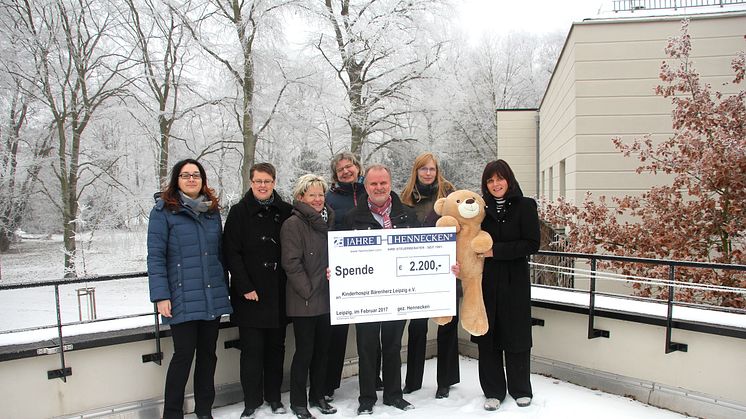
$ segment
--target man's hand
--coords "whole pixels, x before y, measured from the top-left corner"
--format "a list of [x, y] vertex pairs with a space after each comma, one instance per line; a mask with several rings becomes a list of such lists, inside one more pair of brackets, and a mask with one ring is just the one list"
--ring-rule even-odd
[[257, 301], [258, 303], [259, 299], [258, 295], [256, 291], [251, 291], [251, 292], [244, 294], [244, 298], [248, 300]]

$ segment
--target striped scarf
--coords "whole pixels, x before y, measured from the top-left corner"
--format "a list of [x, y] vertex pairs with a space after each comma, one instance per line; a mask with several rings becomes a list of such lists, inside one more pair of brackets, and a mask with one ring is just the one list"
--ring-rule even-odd
[[386, 202], [382, 206], [378, 206], [368, 199], [368, 205], [371, 212], [375, 213], [383, 218], [383, 225], [384, 229], [392, 229], [392, 224], [390, 216], [392, 205], [392, 199], [390, 195]]

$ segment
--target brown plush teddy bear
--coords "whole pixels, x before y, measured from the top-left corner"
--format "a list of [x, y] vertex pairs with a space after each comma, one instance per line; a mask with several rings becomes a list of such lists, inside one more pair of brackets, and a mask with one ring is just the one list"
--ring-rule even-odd
[[[460, 267], [459, 279], [461, 280], [463, 291], [463, 299], [460, 312], [460, 319], [462, 327], [470, 334], [476, 336], [484, 335], [488, 330], [488, 322], [482, 294], [482, 276], [484, 260], [481, 254], [492, 248], [493, 242], [490, 235], [486, 232], [481, 230], [481, 223], [485, 217], [485, 203], [479, 194], [466, 190], [459, 190], [450, 194], [445, 198], [438, 199], [434, 206], [435, 212], [442, 217], [436, 222], [437, 227], [456, 226], [456, 257]], [[451, 321], [452, 317], [438, 317], [433, 319], [438, 325], [443, 325]]]

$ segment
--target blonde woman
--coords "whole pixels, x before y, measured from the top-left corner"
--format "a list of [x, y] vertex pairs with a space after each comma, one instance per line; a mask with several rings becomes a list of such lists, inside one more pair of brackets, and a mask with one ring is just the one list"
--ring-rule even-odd
[[[306, 174], [298, 179], [293, 192], [294, 199], [292, 214], [282, 226], [280, 237], [282, 248], [282, 265], [287, 275], [286, 308], [288, 317], [292, 319], [296, 348], [291, 367], [290, 388], [290, 408], [297, 418], [309, 419], [314, 417], [307, 408], [307, 400], [323, 414], [333, 414], [337, 411], [324, 397], [328, 351], [331, 336], [329, 290], [326, 272], [328, 264], [327, 238], [329, 229], [334, 225], [334, 212], [325, 202], [326, 182], [318, 175]], [[306, 397], [306, 378], [310, 376], [309, 398]]]
[[[433, 154], [428, 152], [421, 154], [415, 158], [410, 176], [402, 192], [401, 197], [402, 202], [415, 210], [418, 220], [423, 227], [434, 226], [438, 217], [432, 209], [436, 200], [446, 196], [456, 189], [443, 175], [437, 159]], [[451, 322], [443, 326], [438, 326], [437, 341], [437, 383], [436, 398], [448, 398], [450, 386], [459, 382], [458, 335], [457, 327], [458, 317], [454, 316]], [[410, 320], [408, 330], [407, 373], [403, 393], [407, 394], [420, 389], [422, 385], [423, 378], [428, 325], [428, 318]]]

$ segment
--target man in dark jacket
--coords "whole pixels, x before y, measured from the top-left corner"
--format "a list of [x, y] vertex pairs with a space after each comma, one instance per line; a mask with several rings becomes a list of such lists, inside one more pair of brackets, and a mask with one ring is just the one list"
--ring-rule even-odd
[[[400, 356], [402, 336], [406, 320], [395, 321], [363, 323], [356, 324], [357, 343], [359, 359], [359, 384], [360, 390], [358, 414], [372, 414], [373, 407], [377, 399], [376, 390], [376, 354], [378, 346], [381, 345], [383, 362], [383, 403], [405, 411], [415, 407], [402, 398], [401, 379], [401, 360]], [[366, 202], [349, 211], [345, 219], [345, 229], [381, 229], [419, 227], [416, 216], [412, 210], [402, 204], [398, 196], [391, 191], [391, 177], [389, 169], [382, 165], [372, 165], [366, 171], [364, 183], [368, 198]]]
[[231, 275], [231, 301], [234, 312], [230, 319], [238, 326], [241, 345], [240, 378], [244, 394], [245, 407], [241, 417], [253, 417], [257, 408], [266, 400], [275, 414], [286, 413], [280, 399], [280, 388], [282, 383], [286, 328], [287, 324], [285, 302], [286, 275], [281, 266], [280, 230], [283, 223], [291, 214], [291, 205], [283, 201], [274, 190], [276, 171], [270, 163], [260, 163], [253, 166], [250, 171], [252, 186], [242, 199], [230, 209], [225, 225], [223, 246], [228, 269]]

